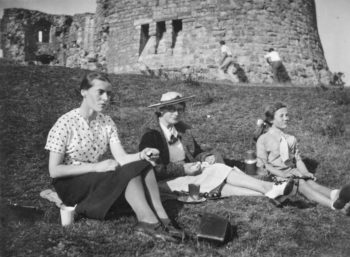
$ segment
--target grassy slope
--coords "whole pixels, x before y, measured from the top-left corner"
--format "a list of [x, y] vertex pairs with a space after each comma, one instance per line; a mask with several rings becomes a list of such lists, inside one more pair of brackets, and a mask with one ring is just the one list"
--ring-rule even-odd
[[[47, 133], [53, 124], [60, 115], [79, 105], [75, 92], [85, 71], [55, 67], [25, 67], [0, 64], [1, 140], [1, 198], [4, 203], [15, 202], [20, 204], [37, 206], [46, 211], [45, 219], [33, 222], [8, 220], [1, 226], [3, 256], [181, 256], [350, 256], [350, 218], [321, 206], [303, 209], [291, 205], [278, 210], [266, 198], [238, 197], [196, 205], [182, 205], [172, 202], [166, 204], [168, 210], [185, 229], [195, 232], [198, 226], [200, 213], [204, 211], [216, 213], [228, 218], [237, 230], [236, 238], [223, 247], [214, 247], [204, 243], [197, 244], [194, 240], [181, 245], [165, 244], [134, 236], [131, 226], [136, 220], [130, 215], [106, 221], [81, 220], [68, 229], [60, 228], [57, 208], [39, 197], [39, 191], [49, 187], [50, 180], [47, 169], [48, 154], [44, 151]], [[251, 136], [257, 118], [261, 117], [265, 105], [277, 99], [288, 104], [294, 123], [288, 130], [300, 139], [300, 150], [311, 162], [318, 165], [317, 172], [318, 181], [330, 187], [336, 187], [350, 180], [350, 152], [349, 133], [342, 133], [345, 124], [350, 124], [350, 94], [349, 90], [337, 91], [312, 88], [254, 87], [212, 84], [184, 83], [177, 81], [163, 81], [136, 75], [110, 75], [115, 85], [116, 103], [107, 110], [117, 124], [126, 149], [131, 152], [136, 150], [142, 124], [153, 115], [145, 106], [158, 102], [161, 93], [171, 90], [181, 91], [186, 95], [193, 94], [197, 96], [188, 106], [187, 118], [193, 122], [200, 142], [218, 148], [229, 159], [242, 160], [245, 151], [251, 147]]]

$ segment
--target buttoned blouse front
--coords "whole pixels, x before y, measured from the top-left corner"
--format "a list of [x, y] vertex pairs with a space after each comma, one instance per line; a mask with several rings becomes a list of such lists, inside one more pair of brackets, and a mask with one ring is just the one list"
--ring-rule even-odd
[[[269, 131], [264, 134], [260, 136], [257, 142], [257, 160], [258, 158], [257, 167], [264, 167], [265, 164], [269, 164], [278, 169], [282, 171], [287, 171], [291, 169], [296, 162], [296, 161], [301, 160], [300, 154], [297, 145], [297, 141], [295, 137], [284, 133], [282, 135], [273, 129], [269, 129]], [[286, 140], [288, 145], [289, 159], [289, 165], [282, 160], [280, 152], [281, 136], [283, 136]]]
[[110, 117], [101, 113], [97, 114], [96, 118], [89, 123], [82, 116], [77, 108], [67, 113], [60, 117], [50, 131], [48, 137], [45, 149], [54, 152], [64, 154], [63, 164], [70, 165], [68, 164], [95, 163], [101, 161], [101, 156], [107, 151], [109, 144], [116, 142], [120, 143], [116, 125]]

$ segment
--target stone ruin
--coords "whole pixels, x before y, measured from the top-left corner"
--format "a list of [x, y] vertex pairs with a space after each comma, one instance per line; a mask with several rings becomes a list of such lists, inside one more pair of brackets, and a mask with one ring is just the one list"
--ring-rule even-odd
[[64, 66], [74, 68], [76, 67], [88, 69], [102, 69], [97, 61], [97, 56], [94, 49], [95, 35], [94, 36], [95, 28], [94, 24], [95, 18], [95, 14], [86, 13], [72, 16], [64, 15], [53, 15], [40, 12], [23, 9], [12, 8], [10, 9], [5, 9], [1, 24], [1, 47], [3, 50], [4, 58], [12, 59], [21, 63], [32, 64], [36, 64], [40, 63]]
[[51, 15], [40, 12], [21, 9], [6, 9], [1, 23], [1, 47], [4, 53], [4, 57], [28, 63], [37, 61], [46, 56], [51, 56], [50, 64], [106, 71], [113, 73], [142, 73], [172, 78], [217, 79], [229, 79], [237, 82], [242, 81], [240, 76], [232, 77], [218, 73], [218, 65], [220, 58], [220, 40], [225, 40], [227, 45], [232, 49], [235, 60], [235, 70], [241, 72], [251, 83], [265, 83], [272, 82], [272, 73], [264, 57], [268, 49], [274, 47], [280, 54], [287, 72], [293, 84], [306, 85], [329, 84], [330, 73], [327, 65], [317, 29], [316, 10], [314, 0], [142, 0], [138, 1], [126, 0], [97, 0], [96, 14], [86, 13], [72, 16], [62, 15]]

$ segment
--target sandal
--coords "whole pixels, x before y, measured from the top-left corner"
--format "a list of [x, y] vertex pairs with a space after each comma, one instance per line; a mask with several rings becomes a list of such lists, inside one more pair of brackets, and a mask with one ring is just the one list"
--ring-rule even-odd
[[50, 189], [48, 189], [40, 192], [40, 196], [45, 199], [50, 200], [48, 201], [53, 202], [57, 205], [56, 206], [60, 208], [63, 203], [61, 199], [59, 198], [58, 193]]
[[138, 222], [136, 226], [134, 228], [135, 233], [139, 235], [144, 235], [149, 236], [153, 238], [161, 240], [165, 242], [177, 242], [177, 240], [168, 233], [164, 228], [160, 222], [156, 223], [155, 223]]
[[212, 200], [214, 200], [222, 198], [221, 192], [224, 185], [225, 185], [225, 181], [223, 182], [218, 186], [212, 190], [209, 193], [207, 192], [202, 195], [207, 199]]
[[177, 226], [175, 227], [172, 221], [168, 218], [169, 219], [160, 219], [162, 224], [167, 232], [173, 237], [178, 239], [182, 241], [185, 239], [185, 232], [177, 227]]

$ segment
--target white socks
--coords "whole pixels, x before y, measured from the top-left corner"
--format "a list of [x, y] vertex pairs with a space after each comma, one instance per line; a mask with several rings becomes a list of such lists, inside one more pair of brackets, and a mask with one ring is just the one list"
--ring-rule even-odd
[[332, 190], [330, 194], [331, 205], [331, 209], [336, 210], [333, 206], [334, 203], [338, 198], [340, 190], [338, 189], [334, 189], [336, 190]]

